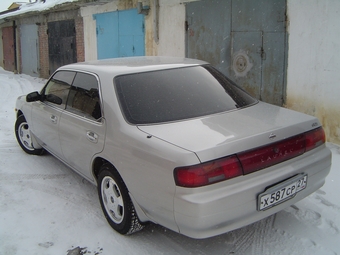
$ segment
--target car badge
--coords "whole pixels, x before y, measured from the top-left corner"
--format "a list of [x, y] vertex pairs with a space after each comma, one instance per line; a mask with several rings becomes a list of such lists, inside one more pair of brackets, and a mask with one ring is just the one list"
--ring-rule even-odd
[[276, 134], [272, 133], [269, 135], [269, 139], [271, 139], [271, 140], [275, 138], [276, 138]]

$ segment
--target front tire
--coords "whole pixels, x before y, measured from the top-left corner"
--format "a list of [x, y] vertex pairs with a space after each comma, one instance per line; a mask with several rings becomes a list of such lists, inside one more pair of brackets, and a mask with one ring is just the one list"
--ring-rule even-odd
[[98, 193], [102, 209], [106, 219], [112, 228], [121, 234], [126, 235], [131, 234], [140, 230], [144, 227], [139, 220], [137, 216], [126, 186], [117, 171], [109, 164], [104, 164], [101, 169], [98, 179]]
[[45, 152], [43, 148], [37, 148], [39, 149], [34, 148], [30, 130], [29, 131], [29, 126], [24, 116], [20, 115], [17, 119], [15, 123], [15, 132], [16, 138], [19, 144], [24, 151], [29, 154], [36, 155], [41, 155]]

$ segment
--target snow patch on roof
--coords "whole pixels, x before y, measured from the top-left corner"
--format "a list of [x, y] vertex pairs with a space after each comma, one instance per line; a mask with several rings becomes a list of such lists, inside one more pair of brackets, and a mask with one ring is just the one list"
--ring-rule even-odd
[[19, 8], [19, 10], [1, 15], [0, 14], [0, 19], [2, 19], [30, 12], [35, 12], [44, 11], [52, 8], [58, 5], [60, 5], [69, 2], [77, 2], [80, 0], [45, 0], [45, 2], [41, 1], [42, 0], [37, 0], [37, 2], [31, 3], [26, 3], [22, 4]]

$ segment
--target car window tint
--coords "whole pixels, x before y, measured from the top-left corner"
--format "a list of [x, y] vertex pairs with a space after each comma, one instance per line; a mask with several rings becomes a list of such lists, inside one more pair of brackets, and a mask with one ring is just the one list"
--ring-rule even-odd
[[115, 82], [116, 89], [123, 112], [128, 122], [135, 124], [147, 124], [165, 122], [180, 120], [202, 116], [233, 110], [245, 107], [258, 101], [253, 98], [218, 71], [207, 64], [206, 66], [200, 66], [172, 69], [125, 75], [116, 77]]
[[101, 110], [99, 96], [98, 83], [97, 79], [94, 75], [83, 73], [78, 72], [73, 82], [69, 95], [66, 108], [69, 111], [87, 118], [97, 120], [101, 119]]
[[[64, 109], [65, 107], [69, 91], [71, 85], [75, 75], [75, 72], [69, 71], [60, 71], [56, 73], [55, 73], [51, 79], [49, 81], [44, 88], [42, 93], [44, 97], [47, 102], [52, 103], [58, 107]], [[61, 99], [61, 104], [57, 104], [54, 100], [49, 100], [53, 97], [51, 96], [55, 96]]]

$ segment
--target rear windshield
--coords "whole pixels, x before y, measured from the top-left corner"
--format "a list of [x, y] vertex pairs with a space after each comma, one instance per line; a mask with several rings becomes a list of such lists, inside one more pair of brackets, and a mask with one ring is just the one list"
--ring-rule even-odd
[[257, 102], [257, 100], [253, 98], [218, 71], [209, 65], [205, 65], [148, 72], [131, 74], [119, 76], [115, 78], [115, 84], [118, 97], [123, 113], [128, 122], [132, 124], [151, 124], [175, 121], [199, 117], [229, 111], [248, 106]]

